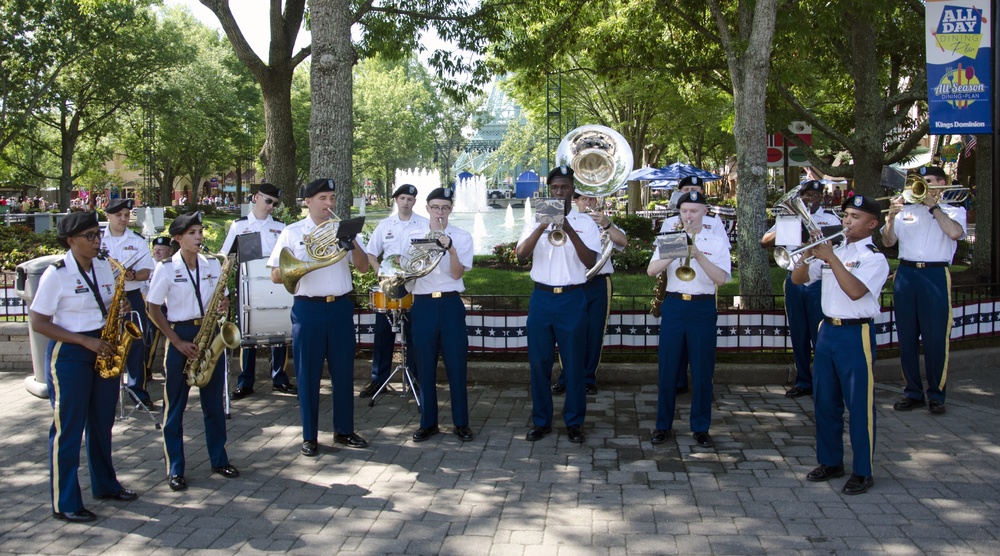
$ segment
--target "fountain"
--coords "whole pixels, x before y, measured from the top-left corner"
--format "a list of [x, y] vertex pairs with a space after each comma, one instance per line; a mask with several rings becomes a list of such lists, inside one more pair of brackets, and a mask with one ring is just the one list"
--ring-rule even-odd
[[152, 208], [147, 206], [144, 212], [144, 216], [142, 226], [142, 234], [147, 240], [157, 236]]
[[512, 206], [509, 203], [506, 209], [504, 225], [505, 228], [513, 228], [515, 224], [515, 220], [514, 219]]
[[485, 176], [475, 176], [468, 179], [459, 180], [456, 185], [455, 195], [454, 212], [478, 212], [488, 210], [486, 187], [487, 184]]
[[533, 220], [531, 205], [531, 198], [525, 198], [524, 211], [524, 221], [525, 223], [529, 222]]
[[474, 216], [474, 221], [472, 234], [474, 242], [474, 250], [477, 252], [489, 247], [482, 244], [487, 235], [487, 232], [484, 219], [482, 213], [476, 212]]

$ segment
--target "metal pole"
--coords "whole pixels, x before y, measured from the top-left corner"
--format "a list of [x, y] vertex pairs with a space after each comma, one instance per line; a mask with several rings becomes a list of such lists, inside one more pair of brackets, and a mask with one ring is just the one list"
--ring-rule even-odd
[[[1000, 192], [997, 187], [1000, 183], [1000, 174], [998, 174], [1000, 157], [1000, 112], [997, 108], [997, 78], [1000, 73], [1000, 60], [996, 50], [1000, 41], [1000, 28], [995, 21], [997, 13], [998, 0], [991, 0], [992, 21], [992, 40], [991, 48], [993, 73], [991, 86], [992, 96], [992, 104], [993, 144], [992, 183], [988, 185], [993, 189], [992, 200], [992, 213], [994, 220], [991, 237], [991, 283], [997, 283], [1000, 279], [1000, 228], [995, 221], [1000, 212]], [[985, 184], [976, 184], [980, 186]]]

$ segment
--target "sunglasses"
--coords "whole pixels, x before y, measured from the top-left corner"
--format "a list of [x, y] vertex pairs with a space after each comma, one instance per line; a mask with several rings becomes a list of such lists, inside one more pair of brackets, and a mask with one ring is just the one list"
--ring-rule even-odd
[[276, 206], [280, 205], [280, 200], [273, 200], [269, 198], [263, 198], [264, 203], [267, 205], [272, 205]]
[[74, 235], [73, 237], [82, 237], [88, 241], [93, 242], [101, 238], [101, 233], [99, 232], [91, 231], [86, 233]]

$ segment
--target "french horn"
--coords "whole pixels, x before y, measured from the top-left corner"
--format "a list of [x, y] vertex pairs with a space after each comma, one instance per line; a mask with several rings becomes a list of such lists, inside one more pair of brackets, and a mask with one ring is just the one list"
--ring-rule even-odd
[[340, 220], [331, 209], [326, 209], [330, 212], [331, 218], [315, 228], [307, 235], [303, 239], [307, 254], [314, 262], [297, 259], [289, 248], [283, 248], [279, 255], [279, 266], [282, 283], [289, 293], [295, 294], [298, 288], [298, 282], [306, 274], [315, 270], [333, 265], [341, 260], [347, 255], [348, 251], [340, 247], [337, 235], [339, 228]]
[[427, 275], [439, 264], [447, 251], [441, 244], [439, 240], [445, 233], [441, 230], [430, 230], [424, 238], [416, 238], [411, 240], [411, 245], [405, 257], [398, 254], [390, 255], [384, 258], [379, 267], [378, 274], [379, 286], [384, 294], [391, 299], [400, 299], [408, 295], [416, 279]]

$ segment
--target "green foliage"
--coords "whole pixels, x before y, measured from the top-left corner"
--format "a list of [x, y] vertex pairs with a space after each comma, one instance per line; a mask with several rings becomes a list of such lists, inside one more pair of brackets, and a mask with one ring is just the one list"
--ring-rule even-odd
[[657, 231], [653, 229], [652, 220], [647, 218], [632, 214], [619, 214], [611, 218], [615, 225], [621, 229], [631, 241], [636, 240], [648, 246], [652, 243], [655, 238]]
[[54, 230], [38, 234], [23, 226], [1, 226], [0, 231], [0, 269], [6, 272], [13, 272], [17, 265], [29, 260], [42, 256], [65, 253], [66, 249], [58, 244]]
[[516, 253], [516, 242], [499, 243], [493, 247], [493, 255], [501, 264], [514, 265], [516, 266], [520, 265]]

